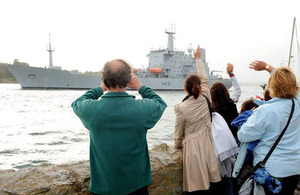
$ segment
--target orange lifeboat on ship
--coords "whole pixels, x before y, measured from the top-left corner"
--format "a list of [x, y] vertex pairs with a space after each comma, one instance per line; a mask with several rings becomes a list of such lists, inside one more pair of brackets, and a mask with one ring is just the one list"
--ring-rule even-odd
[[138, 68], [133, 68], [133, 72], [136, 73], [138, 73], [136, 72], [143, 70], [141, 68], [137, 69]]
[[157, 68], [151, 68], [148, 70], [152, 73], [155, 73], [160, 74], [162, 71], [163, 70], [159, 67], [155, 67]]

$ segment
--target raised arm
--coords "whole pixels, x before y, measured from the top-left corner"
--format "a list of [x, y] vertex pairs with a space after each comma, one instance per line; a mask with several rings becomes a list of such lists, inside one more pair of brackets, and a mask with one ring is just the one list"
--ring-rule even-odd
[[[90, 110], [92, 110], [95, 104], [97, 99], [103, 95], [103, 91], [107, 90], [106, 89], [106, 88], [103, 83], [103, 85], [94, 88], [88, 91], [84, 94], [75, 100], [71, 105], [75, 114], [83, 121], [87, 121], [89, 118]], [[83, 122], [85, 126], [86, 126], [85, 122]]]
[[270, 73], [272, 73], [272, 72], [275, 68], [272, 66], [263, 61], [261, 61], [255, 60], [254, 62], [250, 63], [250, 64], [249, 68], [252, 69], [256, 70], [254, 71], [259, 71], [266, 70]]
[[233, 85], [234, 91], [232, 94], [230, 98], [236, 103], [239, 99], [241, 95], [241, 89], [237, 79], [233, 73], [233, 69], [234, 69], [233, 65], [230, 63], [228, 63], [227, 66], [227, 73], [229, 74], [231, 81]]
[[136, 75], [132, 74], [131, 79], [127, 87], [138, 90], [138, 93], [142, 96], [143, 100], [139, 100], [141, 104], [140, 104], [144, 109], [142, 110], [146, 113], [148, 122], [144, 124], [147, 129], [151, 129], [158, 122], [167, 106], [167, 105], [163, 99], [158, 95], [150, 88], [146, 86], [141, 83]]
[[201, 94], [206, 96], [207, 97], [211, 100], [210, 90], [209, 81], [207, 77], [206, 71], [203, 63], [201, 59], [202, 51], [199, 45], [194, 53], [194, 58], [196, 62], [197, 68], [197, 72], [200, 78], [201, 84]]

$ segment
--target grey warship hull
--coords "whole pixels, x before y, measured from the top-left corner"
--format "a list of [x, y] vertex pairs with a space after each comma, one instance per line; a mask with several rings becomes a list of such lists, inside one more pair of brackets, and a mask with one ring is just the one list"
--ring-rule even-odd
[[8, 68], [16, 78], [22, 88], [26, 89], [30, 88], [43, 89], [89, 89], [95, 86], [100, 85], [101, 81], [100, 76], [88, 75], [73, 73], [69, 71], [65, 70], [53, 69], [33, 67], [14, 65], [7, 65]]
[[[13, 74], [16, 78], [23, 89], [89, 89], [100, 85], [101, 81], [100, 76], [79, 74], [75, 73], [65, 70], [59, 70], [33, 67], [13, 65], [7, 65], [8, 68]], [[139, 78], [142, 83], [150, 87], [155, 90], [183, 90], [184, 80], [183, 78]], [[223, 82], [227, 87], [231, 86], [231, 81], [227, 79], [210, 79], [210, 84], [216, 81]]]

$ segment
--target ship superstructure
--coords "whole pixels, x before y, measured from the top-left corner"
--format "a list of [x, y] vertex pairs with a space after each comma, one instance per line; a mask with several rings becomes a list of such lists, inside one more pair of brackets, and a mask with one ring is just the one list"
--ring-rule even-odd
[[[144, 70], [138, 69], [135, 70], [135, 74], [139, 77], [142, 82], [143, 83], [150, 86], [154, 89], [173, 90], [183, 90], [184, 80], [188, 74], [195, 73], [197, 72], [196, 62], [193, 58], [193, 49], [190, 45], [187, 50], [188, 51], [187, 55], [184, 51], [178, 51], [174, 50], [174, 40], [173, 36], [176, 32], [172, 29], [164, 31], [168, 36], [168, 41], [166, 49], [153, 50], [146, 56], [149, 58], [149, 63], [148, 68]], [[210, 84], [216, 81], [223, 82], [228, 89], [233, 85], [229, 79], [223, 79], [221, 75], [214, 75], [208, 66], [208, 64], [206, 61], [206, 53], [205, 49], [202, 49], [202, 54], [201, 58], [204, 64], [205, 68]]]

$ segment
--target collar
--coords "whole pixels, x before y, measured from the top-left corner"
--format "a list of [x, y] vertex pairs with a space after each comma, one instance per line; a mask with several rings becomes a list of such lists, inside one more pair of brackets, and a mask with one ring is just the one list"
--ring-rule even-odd
[[272, 98], [272, 99], [268, 101], [260, 100], [255, 99], [254, 102], [255, 103], [260, 106], [265, 104], [269, 104], [275, 102], [277, 102], [284, 99], [276, 97], [274, 98]]
[[124, 97], [128, 97], [135, 98], [135, 96], [131, 95], [127, 94], [129, 93], [123, 92], [108, 92], [104, 94], [104, 96], [103, 94], [101, 98], [115, 98]]

